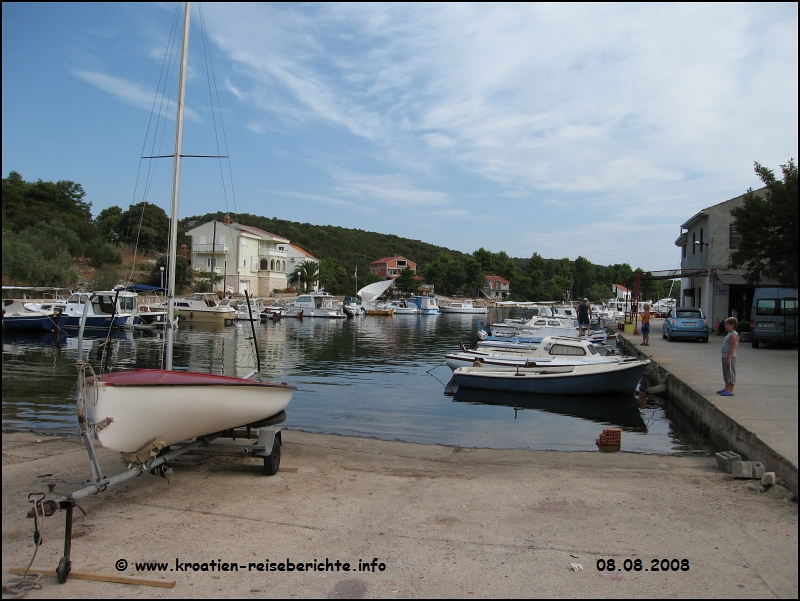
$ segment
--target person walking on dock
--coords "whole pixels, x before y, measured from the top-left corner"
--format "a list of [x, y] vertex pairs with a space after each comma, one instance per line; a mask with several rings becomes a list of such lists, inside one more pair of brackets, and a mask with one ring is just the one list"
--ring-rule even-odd
[[642, 346], [649, 346], [650, 322], [651, 313], [650, 312], [650, 305], [645, 303], [644, 307], [644, 311], [641, 316], [642, 322], [641, 332], [643, 339]]
[[583, 336], [583, 329], [586, 328], [587, 335], [589, 334], [590, 330], [591, 307], [587, 298], [584, 298], [582, 303], [579, 305], [578, 310], [579, 336]]
[[733, 390], [736, 380], [736, 350], [739, 341], [739, 337], [736, 328], [738, 324], [738, 320], [734, 317], [730, 317], [725, 320], [725, 329], [728, 332], [722, 344], [721, 350], [722, 356], [722, 365], [724, 384], [724, 388], [716, 393], [722, 396], [734, 396]]

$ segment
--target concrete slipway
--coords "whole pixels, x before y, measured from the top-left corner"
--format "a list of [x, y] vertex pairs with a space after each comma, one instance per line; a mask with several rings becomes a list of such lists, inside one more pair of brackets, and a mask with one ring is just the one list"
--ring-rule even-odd
[[752, 460], [764, 463], [768, 471], [775, 471], [786, 481], [786, 485], [796, 496], [798, 492], [798, 350], [796, 345], [791, 347], [763, 344], [756, 350], [746, 341], [737, 348], [737, 381], [734, 397], [721, 397], [715, 392], [723, 388], [720, 347], [724, 337], [712, 335], [708, 344], [691, 341], [668, 341], [662, 338], [662, 320], [652, 320], [649, 348], [640, 346], [641, 336], [622, 335], [622, 346], [657, 363], [659, 380], [666, 378], [667, 389], [666, 396], [719, 444]]
[[[677, 597], [798, 598], [798, 504], [785, 499], [792, 494], [778, 486], [763, 493], [719, 470], [713, 457], [467, 449], [285, 431], [281, 471], [267, 478], [258, 463], [246, 458], [184, 457], [171, 481], [147, 475], [83, 502], [88, 517], [76, 512], [72, 557], [74, 570], [175, 580], [175, 588], [157, 588], [70, 579], [64, 586], [47, 577], [42, 590], [28, 592], [28, 597], [180, 598], [345, 597]], [[662, 342], [656, 325], [647, 354], [673, 374], [671, 378], [706, 400], [709, 416], [717, 412], [736, 423], [736, 441], [758, 439], [781, 459], [797, 465], [797, 350], [741, 348], [736, 396], [723, 402], [714, 393], [720, 386], [718, 337], [708, 344]], [[86, 453], [78, 439], [21, 433], [3, 433], [3, 581], [10, 579], [10, 567], [27, 565], [33, 550], [27, 495], [56, 483], [56, 494], [77, 490], [89, 474]], [[386, 569], [376, 572], [310, 571], [258, 572], [258, 563], [370, 562], [375, 558]], [[62, 555], [64, 515], [60, 513], [44, 522], [44, 540], [34, 565], [54, 569]], [[124, 468], [116, 454], [98, 449], [104, 471], [114, 474]], [[213, 561], [242, 566], [235, 572], [185, 570], [186, 562], [211, 569]], [[135, 562], [166, 562], [167, 572], [136, 568]], [[650, 571], [663, 560], [689, 570]], [[642, 571], [625, 570], [625, 559], [641, 560]], [[616, 560], [616, 570], [598, 570], [598, 561]], [[116, 569], [120, 559], [129, 563], [122, 573]]]

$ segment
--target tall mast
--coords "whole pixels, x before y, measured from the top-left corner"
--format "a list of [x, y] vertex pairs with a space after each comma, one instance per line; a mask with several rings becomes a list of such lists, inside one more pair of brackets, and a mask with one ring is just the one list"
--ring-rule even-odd
[[166, 351], [165, 366], [167, 370], [171, 370], [173, 362], [174, 316], [175, 276], [177, 257], [177, 235], [181, 161], [185, 97], [186, 71], [188, 59], [188, 50], [190, 15], [190, 1], [185, 4], [181, 59], [177, 108], [173, 180], [168, 255], [169, 259], [168, 268], [168, 309], [166, 335]]

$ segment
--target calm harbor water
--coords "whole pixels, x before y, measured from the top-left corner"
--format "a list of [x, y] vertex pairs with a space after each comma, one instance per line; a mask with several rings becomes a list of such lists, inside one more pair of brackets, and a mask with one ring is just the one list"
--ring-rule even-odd
[[[297, 386], [284, 427], [306, 431], [468, 447], [548, 449], [574, 451], [597, 450], [595, 440], [606, 426], [623, 427], [622, 451], [673, 454], [711, 451], [698, 434], [680, 426], [680, 415], [671, 415], [655, 402], [640, 410], [634, 396], [591, 398], [546, 397], [460, 390], [453, 396], [446, 395], [452, 371], [442, 363], [444, 354], [456, 350], [461, 340], [469, 345], [475, 340], [476, 316], [445, 315], [433, 316], [364, 317], [353, 320], [292, 319], [255, 325], [264, 376]], [[3, 335], [2, 407], [4, 429], [74, 433], [77, 428], [74, 414], [77, 344], [75, 336]], [[241, 376], [254, 370], [256, 362], [249, 323], [217, 329], [180, 328], [175, 338], [174, 363], [194, 371]], [[124, 332], [112, 335], [107, 365], [114, 369], [136, 367], [159, 368], [165, 340], [160, 332]], [[105, 338], [84, 339], [84, 357], [99, 371]]]

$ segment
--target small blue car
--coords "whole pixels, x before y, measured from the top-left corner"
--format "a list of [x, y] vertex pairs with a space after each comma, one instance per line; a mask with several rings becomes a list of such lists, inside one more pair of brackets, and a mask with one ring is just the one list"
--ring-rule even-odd
[[689, 338], [700, 339], [707, 344], [709, 337], [709, 327], [701, 309], [693, 307], [676, 307], [670, 311], [662, 326], [662, 338], [672, 341], [678, 338]]

